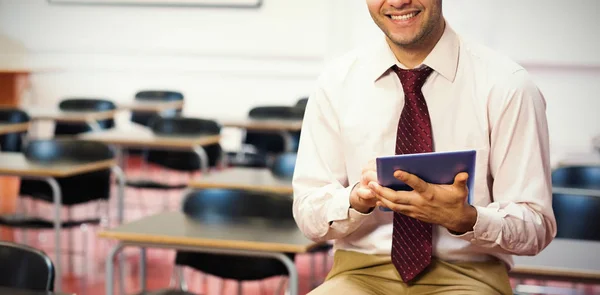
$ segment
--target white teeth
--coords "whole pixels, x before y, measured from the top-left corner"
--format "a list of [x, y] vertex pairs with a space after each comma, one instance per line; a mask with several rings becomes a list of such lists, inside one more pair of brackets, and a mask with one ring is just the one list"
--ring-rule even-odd
[[415, 16], [417, 14], [413, 12], [413, 13], [408, 14], [404, 15], [391, 15], [391, 18], [394, 20], [407, 20]]

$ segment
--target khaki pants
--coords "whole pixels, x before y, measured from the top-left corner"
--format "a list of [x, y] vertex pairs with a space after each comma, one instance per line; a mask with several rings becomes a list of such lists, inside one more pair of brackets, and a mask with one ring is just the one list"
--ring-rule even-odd
[[483, 295], [492, 294], [512, 294], [507, 269], [501, 261], [449, 263], [433, 258], [431, 265], [417, 278], [410, 284], [403, 283], [391, 261], [390, 256], [383, 256], [369, 255], [351, 251], [338, 250], [335, 254], [333, 267], [323, 284], [308, 294], [313, 295], [321, 295], [339, 294], [343, 295], [366, 294], [409, 294], [413, 295], [446, 294], [479, 294]]

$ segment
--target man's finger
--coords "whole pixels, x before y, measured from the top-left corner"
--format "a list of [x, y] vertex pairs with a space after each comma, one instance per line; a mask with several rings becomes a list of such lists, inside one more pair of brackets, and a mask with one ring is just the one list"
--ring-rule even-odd
[[390, 209], [396, 212], [404, 214], [409, 214], [411, 211], [412, 206], [408, 205], [400, 204], [395, 203], [387, 199], [379, 197], [379, 201], [378, 203], [381, 207], [385, 207]]
[[389, 200], [391, 202], [396, 204], [409, 205], [413, 204], [414, 194], [411, 194], [411, 192], [397, 191], [381, 186], [374, 182], [369, 183], [369, 187], [373, 192], [376, 198]]
[[409, 186], [414, 190], [419, 193], [423, 193], [427, 191], [429, 187], [429, 183], [426, 182], [421, 179], [415, 175], [404, 171], [398, 170], [394, 173], [394, 177], [402, 181]]
[[365, 171], [362, 175], [361, 179], [361, 183], [366, 186], [372, 181], [377, 182], [377, 173], [374, 171]]
[[468, 173], [464, 172], [461, 172], [455, 176], [454, 183], [453, 185], [457, 187], [458, 188], [463, 189], [467, 188]]
[[368, 200], [377, 198], [375, 196], [370, 189], [361, 187], [356, 190], [357, 195], [362, 199]]

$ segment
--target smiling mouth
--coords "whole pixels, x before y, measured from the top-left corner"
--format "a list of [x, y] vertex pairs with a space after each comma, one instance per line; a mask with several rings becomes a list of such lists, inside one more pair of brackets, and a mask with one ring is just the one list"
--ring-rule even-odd
[[400, 21], [404, 21], [412, 19], [420, 13], [420, 11], [416, 11], [410, 13], [398, 15], [387, 15], [390, 19]]

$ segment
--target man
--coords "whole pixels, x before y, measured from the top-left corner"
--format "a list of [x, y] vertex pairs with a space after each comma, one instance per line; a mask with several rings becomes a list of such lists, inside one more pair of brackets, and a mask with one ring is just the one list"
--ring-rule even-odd
[[[355, 50], [332, 63], [319, 78], [316, 91], [309, 100], [305, 116], [294, 178], [294, 215], [298, 225], [307, 237], [315, 241], [335, 240], [334, 266], [324, 283], [310, 294], [512, 294], [507, 273], [513, 263], [510, 255], [535, 255], [547, 246], [555, 236], [556, 226], [551, 204], [551, 188], [548, 135], [544, 99], [524, 69], [513, 62], [477, 44], [465, 41], [452, 30], [443, 17], [441, 0], [367, 0], [367, 6], [373, 19], [386, 36], [382, 43]], [[429, 184], [406, 172], [397, 171], [394, 176], [411, 186], [413, 191], [394, 191], [378, 185], [374, 158], [385, 155], [464, 150], [477, 149], [476, 175], [457, 174], [452, 185]], [[467, 203], [466, 180], [474, 177], [473, 202]], [[387, 207], [395, 212], [386, 212], [376, 207]]]

